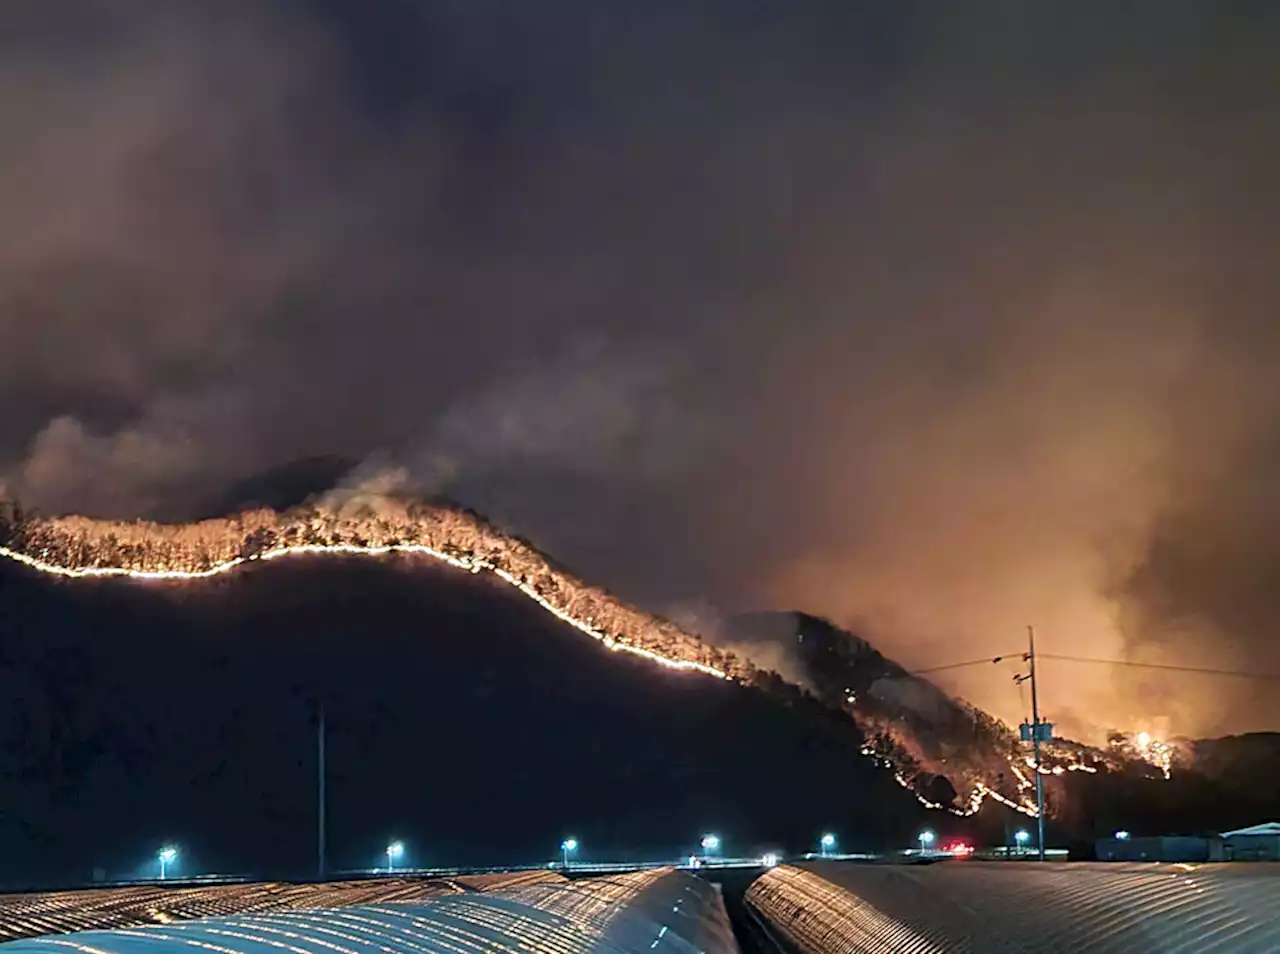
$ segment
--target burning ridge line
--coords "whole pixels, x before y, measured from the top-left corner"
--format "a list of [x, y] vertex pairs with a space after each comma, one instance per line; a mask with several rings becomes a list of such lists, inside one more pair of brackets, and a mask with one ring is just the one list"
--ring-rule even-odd
[[[556, 567], [531, 544], [504, 532], [468, 511], [376, 496], [340, 505], [320, 504], [281, 513], [265, 509], [190, 525], [165, 525], [145, 522], [115, 523], [78, 517], [8, 519], [0, 510], [0, 556], [42, 573], [69, 579], [120, 578], [148, 582], [178, 582], [210, 579], [258, 563], [299, 557], [350, 556], [377, 558], [391, 555], [424, 556], [475, 574], [490, 572], [556, 617], [615, 652], [627, 653], [673, 670], [691, 672], [750, 685], [759, 674], [752, 664], [712, 647], [669, 621], [636, 608]], [[864, 748], [863, 754], [892, 769], [896, 781], [927, 807], [963, 815], [974, 814], [989, 797], [1027, 815], [1027, 805], [1008, 799], [982, 780], [972, 780], [963, 809], [939, 804], [924, 797], [888, 755]]]
[[[222, 541], [221, 550], [239, 550], [235, 555], [214, 555], [181, 551], [181, 528], [147, 524], [111, 524], [74, 518], [32, 521], [17, 527], [19, 538], [41, 546], [34, 553], [24, 547], [0, 546], [0, 556], [43, 573], [71, 579], [122, 578], [143, 581], [193, 581], [216, 577], [252, 564], [292, 557], [338, 555], [378, 557], [396, 554], [425, 556], [472, 573], [490, 572], [558, 618], [614, 651], [629, 653], [672, 669], [697, 672], [722, 680], [731, 678], [728, 661], [717, 658], [721, 655], [663, 620], [658, 633], [626, 633], [626, 627], [597, 626], [592, 615], [582, 616], [573, 612], [572, 599], [558, 601], [545, 595], [523, 575], [512, 571], [498, 561], [462, 552], [449, 553], [440, 545], [417, 541], [358, 543], [339, 538], [317, 543], [281, 543], [254, 551], [248, 539]], [[601, 614], [625, 623], [643, 615], [605, 594], [554, 570], [543, 559], [535, 570], [550, 578], [553, 595], [588, 591], [587, 602], [599, 603]], [[159, 546], [134, 561], [112, 560], [113, 552], [128, 548], [117, 541], [117, 533], [160, 537]], [[345, 528], [354, 538], [376, 536], [376, 527], [341, 518], [333, 519], [312, 510], [312, 521], [317, 516], [341, 537]], [[527, 561], [530, 548], [486, 528], [478, 521], [469, 519], [471, 534], [506, 544]], [[280, 524], [273, 529], [285, 536], [302, 521], [265, 511], [254, 516]], [[54, 557], [51, 552], [63, 549], [93, 553], [92, 560], [81, 565]], [[205, 529], [222, 525], [231, 537], [248, 529], [240, 520], [207, 522]], [[178, 565], [169, 565], [154, 551], [176, 545], [181, 558]], [[421, 527], [424, 514], [440, 517], [440, 511], [406, 509], [403, 515]], [[663, 652], [641, 643], [670, 643], [674, 651]], [[448, 528], [447, 520], [438, 520], [439, 528]], [[412, 525], [400, 525], [399, 530], [413, 530]]]

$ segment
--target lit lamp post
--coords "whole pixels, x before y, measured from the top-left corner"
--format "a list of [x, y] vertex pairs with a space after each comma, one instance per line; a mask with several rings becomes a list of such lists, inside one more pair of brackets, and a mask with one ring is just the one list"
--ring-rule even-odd
[[389, 843], [385, 850], [388, 862], [388, 873], [394, 871], [395, 867], [395, 861], [404, 855], [404, 847], [403, 843], [399, 841]]
[[835, 848], [837, 841], [836, 836], [831, 833], [824, 833], [820, 840], [821, 854], [824, 856], [828, 855]]
[[705, 834], [701, 841], [701, 846], [708, 857], [713, 855], [718, 854], [721, 844], [720, 838], [714, 834]]
[[570, 855], [577, 852], [579, 845], [577, 839], [573, 837], [569, 837], [562, 842], [560, 847], [562, 852], [563, 863], [563, 867], [567, 870], [569, 866]]
[[1030, 837], [1029, 832], [1024, 829], [1019, 829], [1014, 835], [1019, 854], [1025, 853], [1026, 847]]
[[167, 867], [177, 859], [177, 848], [170, 846], [166, 846], [159, 851], [158, 857], [160, 868], [160, 879], [165, 881], [167, 874]]
[[921, 854], [925, 853], [934, 842], [936, 837], [934, 831], [926, 829], [919, 834], [919, 840], [921, 848]]

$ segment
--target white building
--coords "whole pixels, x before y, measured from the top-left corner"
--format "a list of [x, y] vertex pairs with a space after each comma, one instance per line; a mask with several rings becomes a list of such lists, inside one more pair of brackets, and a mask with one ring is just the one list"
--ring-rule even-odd
[[1280, 861], [1280, 822], [1269, 822], [1222, 834], [1226, 860], [1243, 861]]

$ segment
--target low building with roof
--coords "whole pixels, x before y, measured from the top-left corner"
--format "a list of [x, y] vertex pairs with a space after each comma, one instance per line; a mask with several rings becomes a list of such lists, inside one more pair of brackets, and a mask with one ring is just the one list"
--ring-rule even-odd
[[1197, 863], [1225, 860], [1222, 839], [1217, 835], [1203, 836], [1169, 835], [1145, 836], [1133, 836], [1121, 833], [1109, 838], [1098, 839], [1095, 844], [1097, 861], [1116, 862], [1139, 862], [1143, 861]]
[[1268, 822], [1222, 834], [1226, 860], [1241, 861], [1280, 861], [1280, 822]]

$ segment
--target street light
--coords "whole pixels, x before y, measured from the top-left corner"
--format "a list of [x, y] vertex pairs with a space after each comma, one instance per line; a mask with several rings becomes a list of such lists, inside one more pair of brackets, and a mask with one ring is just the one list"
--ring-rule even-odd
[[579, 846], [577, 839], [573, 837], [569, 837], [562, 842], [561, 848], [563, 859], [563, 866], [566, 870], [569, 866], [569, 855], [577, 851]]
[[1020, 852], [1025, 851], [1025, 847], [1030, 837], [1029, 832], [1024, 829], [1016, 830], [1014, 837]]
[[836, 836], [832, 833], [826, 833], [821, 836], [820, 843], [822, 854], [827, 855], [836, 845], [837, 841]]
[[701, 846], [708, 855], [717, 853], [720, 849], [721, 841], [717, 835], [708, 833], [701, 839]]
[[928, 848], [928, 846], [932, 845], [936, 838], [935, 833], [931, 830], [925, 829], [919, 835], [919, 840], [921, 847], [921, 853], [925, 852]]
[[160, 866], [160, 879], [165, 880], [167, 873], [167, 866], [175, 861], [178, 853], [176, 848], [172, 846], [166, 846], [161, 849], [158, 854], [158, 858]]
[[404, 852], [404, 847], [403, 843], [399, 841], [389, 843], [385, 850], [388, 861], [388, 873], [394, 870], [396, 860], [403, 856]]
[[1115, 833], [1115, 838], [1121, 841], [1125, 841], [1129, 840], [1130, 836], [1129, 832], [1125, 830], [1120, 830]]

